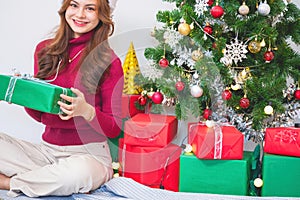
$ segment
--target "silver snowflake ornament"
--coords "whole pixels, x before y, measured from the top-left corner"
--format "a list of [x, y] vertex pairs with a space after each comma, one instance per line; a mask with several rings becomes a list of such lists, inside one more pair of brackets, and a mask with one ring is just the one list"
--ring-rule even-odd
[[226, 44], [226, 49], [224, 55], [224, 57], [226, 57], [231, 60], [237, 65], [238, 62], [242, 62], [242, 59], [246, 59], [246, 53], [248, 52], [247, 47], [248, 46], [241, 41], [239, 41], [237, 37], [229, 44]]
[[209, 5], [208, 6], [208, 1], [206, 0], [196, 0], [196, 2], [194, 10], [198, 17], [199, 17], [204, 14], [204, 12], [208, 10], [207, 8]]

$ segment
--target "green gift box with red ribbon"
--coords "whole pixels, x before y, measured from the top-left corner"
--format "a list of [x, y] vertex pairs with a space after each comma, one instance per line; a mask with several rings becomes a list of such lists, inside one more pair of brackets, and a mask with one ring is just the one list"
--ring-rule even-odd
[[8, 102], [43, 112], [55, 114], [59, 114], [61, 113], [59, 105], [56, 103], [61, 99], [59, 94], [65, 94], [69, 96], [74, 96], [73, 92], [69, 89], [54, 85], [46, 82], [42, 80], [34, 79], [28, 79], [23, 77], [17, 76], [6, 75], [0, 74], [0, 99]]

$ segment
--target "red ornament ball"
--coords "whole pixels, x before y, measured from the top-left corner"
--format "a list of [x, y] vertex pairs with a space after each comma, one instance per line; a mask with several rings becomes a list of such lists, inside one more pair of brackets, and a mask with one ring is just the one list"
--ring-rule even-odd
[[146, 105], [147, 101], [147, 98], [143, 96], [140, 96], [138, 99], [138, 101], [139, 105], [144, 106], [142, 105]]
[[159, 64], [160, 67], [164, 68], [168, 67], [169, 63], [169, 62], [166, 58], [162, 57], [164, 58], [160, 59]]
[[272, 51], [268, 51], [264, 53], [264, 58], [267, 63], [271, 62], [274, 58], [274, 53]]
[[222, 94], [222, 98], [225, 100], [229, 100], [232, 96], [232, 94], [230, 90], [229, 89], [225, 89]]
[[213, 7], [212, 7], [210, 11], [211, 15], [215, 18], [220, 18], [224, 13], [224, 11], [222, 7], [218, 5], [217, 5]]
[[300, 100], [300, 89], [298, 89], [294, 92], [294, 96], [296, 100]]
[[160, 92], [154, 92], [151, 99], [152, 99], [153, 103], [157, 104], [161, 104], [164, 98], [163, 94]]
[[177, 83], [176, 81], [175, 87], [177, 91], [182, 91], [183, 90], [185, 86], [184, 82], [180, 81], [178, 81]]
[[241, 98], [239, 103], [242, 108], [248, 108], [250, 106], [250, 102], [248, 98], [244, 97], [242, 98]]
[[213, 0], [208, 0], [207, 3], [210, 7], [214, 2]]
[[213, 32], [213, 30], [211, 26], [207, 25], [203, 28], [203, 29], [205, 33], [209, 34], [210, 36]]
[[212, 110], [211, 110], [208, 108], [206, 108], [203, 112], [203, 118], [208, 119], [209, 119], [209, 118], [212, 114]]

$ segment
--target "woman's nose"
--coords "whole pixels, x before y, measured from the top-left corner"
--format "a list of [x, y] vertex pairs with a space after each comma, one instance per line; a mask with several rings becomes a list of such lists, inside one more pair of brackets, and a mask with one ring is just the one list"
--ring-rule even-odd
[[79, 8], [76, 13], [76, 16], [80, 18], [84, 18], [85, 16], [85, 12], [84, 8]]

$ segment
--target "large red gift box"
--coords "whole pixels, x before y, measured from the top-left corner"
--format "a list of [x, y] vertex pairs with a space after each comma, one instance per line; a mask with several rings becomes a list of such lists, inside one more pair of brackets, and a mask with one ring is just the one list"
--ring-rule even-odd
[[152, 114], [138, 113], [130, 119], [125, 122], [124, 133], [124, 141], [126, 144], [142, 146], [149, 146], [162, 147], [168, 145], [173, 140], [177, 133], [178, 119], [174, 116], [156, 114]]
[[120, 146], [119, 151], [119, 161], [121, 165], [120, 174], [122, 176], [130, 178], [140, 183], [148, 186], [154, 188], [159, 188], [163, 187], [164, 189], [174, 191], [178, 191], [179, 183], [179, 159], [181, 154], [181, 150], [180, 146], [171, 143], [164, 147], [148, 147], [134, 146], [125, 144], [123, 138], [118, 141]]
[[220, 126], [216, 126], [209, 128], [205, 124], [201, 123], [188, 123], [188, 143], [192, 145], [193, 151], [197, 158], [204, 159], [220, 159], [224, 160], [235, 159], [242, 159], [243, 155], [244, 137], [242, 133], [233, 126], [225, 125]]
[[141, 96], [139, 95], [134, 95], [122, 94], [122, 118], [128, 118], [132, 117], [138, 113], [144, 113], [144, 110], [140, 110], [136, 108], [135, 103], [135, 102], [139, 100], [137, 99]]
[[265, 137], [264, 152], [272, 154], [284, 155], [289, 156], [293, 156], [300, 157], [300, 128], [286, 127], [278, 127], [276, 128], [266, 128]]

